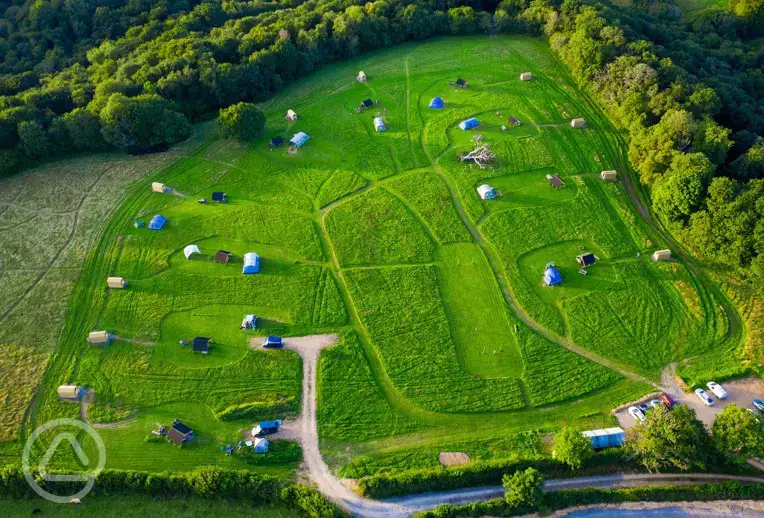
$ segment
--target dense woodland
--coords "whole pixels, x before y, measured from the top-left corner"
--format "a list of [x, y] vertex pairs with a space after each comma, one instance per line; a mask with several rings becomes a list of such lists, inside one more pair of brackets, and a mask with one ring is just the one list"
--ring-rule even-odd
[[0, 174], [7, 174], [34, 162], [73, 151], [141, 148], [178, 142], [191, 134], [191, 123], [219, 109], [243, 101], [263, 101], [288, 83], [328, 63], [358, 55], [365, 51], [440, 34], [502, 32], [545, 36], [579, 83], [593, 92], [618, 125], [628, 130], [630, 161], [651, 194], [655, 211], [668, 227], [700, 256], [725, 266], [764, 287], [764, 94], [764, 0], [737, 0], [688, 16], [670, 2], [639, 0], [624, 8], [590, 0], [505, 0], [499, 4], [485, 0], [321, 0], [248, 1], [230, 0], [13, 0], [0, 2], [0, 148]]

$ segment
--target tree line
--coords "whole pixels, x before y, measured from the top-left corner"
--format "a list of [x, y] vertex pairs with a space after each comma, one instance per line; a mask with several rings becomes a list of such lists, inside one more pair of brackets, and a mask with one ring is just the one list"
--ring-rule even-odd
[[684, 243], [701, 256], [712, 259], [764, 287], [764, 207], [761, 203], [764, 172], [764, 81], [761, 35], [764, 24], [764, 0], [734, 0], [689, 19], [670, 1], [636, 0], [626, 7], [588, 0], [487, 0], [306, 0], [261, 1], [165, 0], [150, 3], [121, 0], [94, 0], [90, 2], [14, 0], [0, 3], [6, 14], [0, 23], [0, 145], [0, 174], [12, 172], [35, 161], [75, 151], [144, 148], [177, 142], [191, 135], [191, 123], [217, 110], [239, 103], [264, 101], [286, 84], [334, 61], [350, 58], [366, 51], [441, 34], [465, 34], [494, 31], [548, 36], [551, 46], [579, 82], [595, 93], [614, 121], [630, 133], [629, 158], [651, 194], [655, 213]]

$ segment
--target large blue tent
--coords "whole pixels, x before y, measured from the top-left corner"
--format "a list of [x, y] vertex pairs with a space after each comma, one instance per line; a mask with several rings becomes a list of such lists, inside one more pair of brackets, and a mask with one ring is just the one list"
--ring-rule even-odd
[[260, 269], [260, 257], [257, 253], [249, 252], [244, 255], [243, 262], [243, 274], [252, 274], [259, 273]]
[[303, 132], [298, 132], [291, 138], [289, 142], [298, 148], [305, 144], [309, 140], [309, 136]]
[[161, 230], [167, 221], [167, 220], [164, 216], [157, 214], [151, 220], [147, 228], [154, 230]]
[[471, 129], [476, 127], [480, 124], [478, 120], [475, 118], [470, 118], [460, 123], [459, 126], [462, 130], [466, 130]]
[[444, 105], [444, 103], [443, 99], [439, 97], [435, 97], [430, 101], [429, 108], [438, 109], [443, 109]]
[[550, 265], [544, 272], [543, 280], [545, 285], [549, 286], [553, 286], [562, 283], [562, 278], [558, 270], [554, 267]]

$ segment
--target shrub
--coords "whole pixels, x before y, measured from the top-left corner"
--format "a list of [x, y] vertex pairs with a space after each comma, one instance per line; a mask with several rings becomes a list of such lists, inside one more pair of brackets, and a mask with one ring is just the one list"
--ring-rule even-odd
[[583, 436], [581, 432], [572, 428], [566, 427], [556, 434], [554, 438], [554, 457], [569, 466], [574, 470], [580, 470], [586, 460], [592, 457], [594, 452], [590, 440]]
[[528, 468], [523, 471], [518, 471], [511, 475], [507, 474], [503, 476], [502, 482], [505, 489], [505, 494], [504, 499], [507, 505], [514, 509], [520, 510], [521, 509], [531, 511], [537, 509], [541, 502], [543, 495], [541, 489], [543, 478], [539, 471], [533, 468]]

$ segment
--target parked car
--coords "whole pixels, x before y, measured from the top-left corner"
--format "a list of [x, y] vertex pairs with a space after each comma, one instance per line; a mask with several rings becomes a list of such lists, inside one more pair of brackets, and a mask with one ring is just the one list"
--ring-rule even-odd
[[650, 410], [651, 409], [658, 408], [662, 404], [661, 400], [657, 399], [652, 399], [649, 403]]
[[758, 419], [761, 414], [761, 412], [758, 408], [754, 407], [750, 407], [746, 409]]
[[667, 410], [671, 410], [676, 403], [673, 399], [672, 397], [665, 393], [664, 392], [661, 396], [661, 401], [667, 409]]
[[643, 403], [641, 403], [637, 405], [640, 410], [641, 410], [643, 414], [645, 414], [647, 413], [649, 409], [647, 405]]
[[262, 347], [267, 348], [283, 348], [283, 338], [276, 336], [269, 336], [262, 341]]
[[712, 398], [703, 390], [704, 389], [699, 388], [695, 390], [695, 392], [696, 396], [707, 406], [713, 406], [714, 402]]
[[628, 410], [629, 415], [630, 415], [636, 420], [641, 422], [645, 421], [646, 417], [644, 413], [639, 407], [635, 406], [631, 406]]
[[727, 391], [720, 385], [712, 381], [707, 383], [708, 389], [717, 397], [721, 400], [726, 399], [728, 395]]
[[764, 402], [763, 402], [759, 399], [754, 399], [753, 402], [754, 407], [758, 409], [759, 411], [764, 412]]

